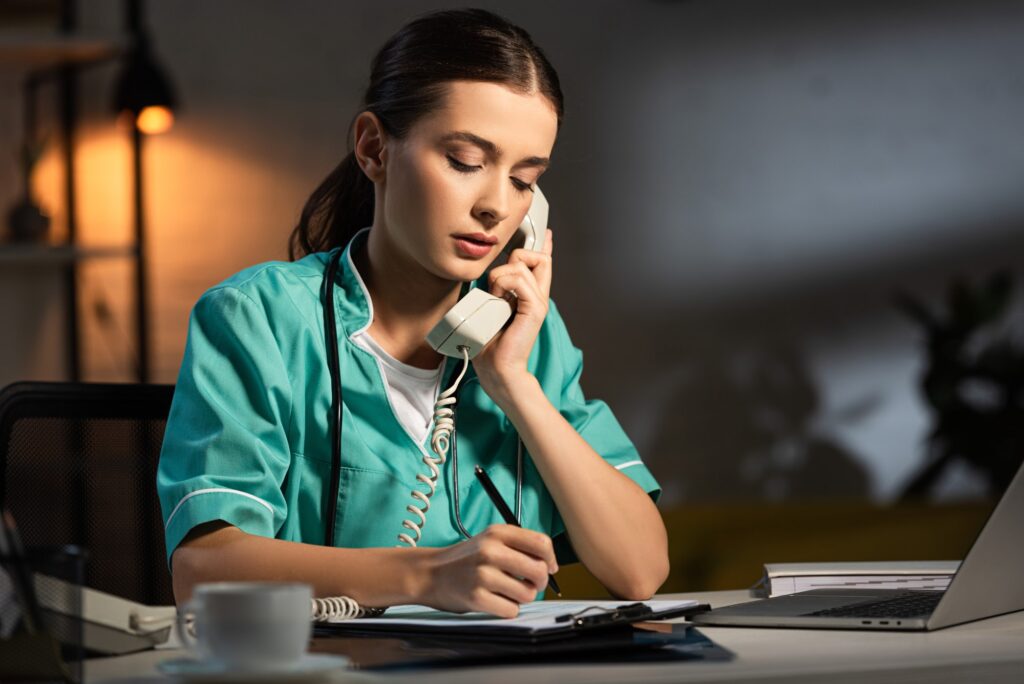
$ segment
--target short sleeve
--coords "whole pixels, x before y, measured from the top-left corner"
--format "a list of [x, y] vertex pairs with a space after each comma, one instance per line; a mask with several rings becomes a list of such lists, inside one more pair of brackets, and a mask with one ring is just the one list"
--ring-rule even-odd
[[[552, 351], [559, 356], [563, 377], [559, 401], [559, 412], [576, 430], [592, 448], [610, 464], [636, 483], [656, 502], [661, 495], [661, 487], [644, 463], [636, 449], [608, 405], [602, 400], [585, 397], [580, 382], [583, 369], [583, 352], [573, 345], [563, 321], [552, 300], [549, 311], [549, 320]], [[565, 532], [565, 527], [558, 510], [554, 509], [551, 535], [554, 542], [558, 563], [570, 563], [578, 561]]]
[[252, 534], [274, 537], [288, 513], [281, 487], [291, 461], [286, 428], [290, 418], [291, 386], [264, 305], [235, 288], [222, 286], [204, 293], [191, 312], [186, 347], [166, 427], [157, 474], [157, 487], [164, 521], [167, 561], [190, 530], [202, 523], [221, 520]]

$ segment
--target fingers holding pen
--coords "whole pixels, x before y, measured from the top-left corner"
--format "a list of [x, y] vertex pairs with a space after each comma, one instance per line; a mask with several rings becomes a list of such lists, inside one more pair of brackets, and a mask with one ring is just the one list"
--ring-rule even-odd
[[[551, 538], [545, 534], [513, 525], [500, 525], [496, 524], [488, 527], [483, 534], [490, 534], [499, 538], [507, 545], [543, 562], [547, 573], [554, 574], [559, 570]], [[547, 581], [545, 576], [543, 585]]]
[[503, 617], [516, 617], [520, 604], [533, 601], [537, 593], [546, 587], [549, 571], [558, 570], [550, 540], [546, 535], [509, 525], [492, 525], [483, 532], [466, 541], [434, 552], [427, 574], [430, 578], [430, 586], [426, 594], [432, 598], [427, 605], [456, 612], [482, 611]]

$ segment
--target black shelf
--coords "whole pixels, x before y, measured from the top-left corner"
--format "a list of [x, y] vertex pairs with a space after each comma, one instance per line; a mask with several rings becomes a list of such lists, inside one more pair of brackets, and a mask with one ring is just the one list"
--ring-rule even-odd
[[5, 243], [0, 245], [0, 265], [8, 266], [29, 265], [65, 265], [87, 260], [122, 258], [135, 259], [139, 250], [133, 245], [89, 246]]
[[43, 69], [72, 64], [81, 64], [106, 60], [118, 54], [122, 48], [119, 43], [105, 39], [30, 33], [16, 33], [3, 30], [0, 34], [0, 66], [9, 67], [22, 67], [32, 69]]

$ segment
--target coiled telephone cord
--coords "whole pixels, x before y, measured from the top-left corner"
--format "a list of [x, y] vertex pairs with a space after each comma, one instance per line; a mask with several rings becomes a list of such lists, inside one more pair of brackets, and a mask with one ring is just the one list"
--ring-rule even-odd
[[434, 494], [440, 473], [440, 467], [446, 462], [454, 426], [454, 411], [452, 407], [456, 402], [455, 393], [469, 366], [468, 348], [463, 346], [459, 348], [463, 355], [463, 363], [461, 371], [452, 386], [440, 394], [435, 404], [434, 415], [434, 426], [431, 436], [431, 446], [437, 458], [426, 455], [422, 459], [430, 471], [429, 475], [422, 473], [417, 474], [416, 479], [430, 490], [426, 492], [415, 489], [411, 491], [411, 496], [423, 505], [418, 507], [415, 502], [406, 505], [406, 510], [418, 518], [418, 522], [412, 519], [404, 519], [401, 525], [413, 534], [403, 532], [398, 535], [399, 541], [411, 547], [417, 546], [430, 506], [430, 497]]
[[312, 619], [317, 622], [346, 620], [364, 617], [374, 617], [384, 613], [386, 608], [373, 608], [360, 606], [354, 599], [346, 596], [332, 596], [334, 597], [312, 598]]

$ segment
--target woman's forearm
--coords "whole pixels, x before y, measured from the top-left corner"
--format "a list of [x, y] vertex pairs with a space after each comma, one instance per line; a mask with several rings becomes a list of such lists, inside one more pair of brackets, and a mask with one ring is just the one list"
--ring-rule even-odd
[[533, 376], [525, 376], [520, 383], [508, 388], [499, 402], [517, 429], [557, 506], [579, 560], [613, 593], [621, 598], [640, 599], [649, 598], [666, 579], [668, 572], [667, 534], [659, 512], [647, 493], [598, 455], [547, 399]]
[[189, 599], [196, 583], [217, 581], [295, 581], [310, 584], [316, 597], [347, 595], [363, 606], [378, 607], [420, 602], [427, 583], [425, 563], [433, 550], [426, 548], [334, 548], [250, 535], [223, 522], [200, 528], [176, 549], [172, 557], [174, 594], [178, 605]]

